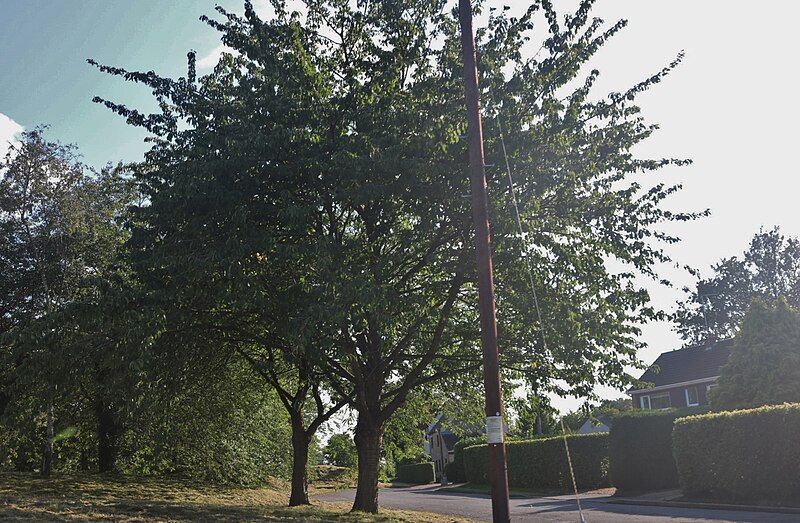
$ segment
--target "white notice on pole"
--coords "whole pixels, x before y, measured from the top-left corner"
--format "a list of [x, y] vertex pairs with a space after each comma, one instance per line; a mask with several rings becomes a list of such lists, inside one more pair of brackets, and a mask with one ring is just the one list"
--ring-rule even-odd
[[503, 429], [502, 416], [490, 416], [486, 418], [487, 439], [489, 444], [503, 443]]

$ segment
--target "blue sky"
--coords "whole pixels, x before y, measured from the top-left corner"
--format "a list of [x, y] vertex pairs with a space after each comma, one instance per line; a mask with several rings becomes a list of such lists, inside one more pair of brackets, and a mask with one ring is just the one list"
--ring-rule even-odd
[[83, 0], [72, 2], [45, 0], [0, 0], [0, 69], [0, 112], [26, 128], [41, 124], [51, 124], [50, 137], [78, 144], [87, 164], [98, 166], [110, 161], [139, 159], [146, 148], [143, 132], [126, 125], [123, 120], [90, 100], [98, 95], [141, 108], [152, 107], [152, 98], [147, 89], [128, 84], [100, 72], [85, 62], [88, 57], [99, 62], [135, 70], [154, 70], [169, 76], [186, 75], [186, 54], [191, 48], [204, 53], [218, 45], [218, 33], [199, 20], [200, 15], [213, 13], [214, 2], [193, 0], [172, 0], [168, 2], [151, 0]]
[[[669, 78], [639, 99], [647, 120], [661, 124], [661, 130], [637, 151], [640, 155], [691, 157], [693, 166], [662, 172], [663, 181], [683, 184], [684, 190], [669, 202], [672, 210], [712, 209], [712, 217], [693, 223], [669, 227], [685, 241], [667, 250], [679, 263], [692, 265], [708, 276], [710, 266], [721, 258], [741, 254], [758, 228], [780, 225], [786, 234], [800, 237], [800, 222], [797, 218], [798, 173], [797, 150], [800, 105], [797, 94], [800, 76], [797, 64], [800, 36], [795, 25], [800, 16], [800, 3], [787, 0], [755, 3], [737, 0], [599, 0], [593, 12], [608, 22], [627, 17], [630, 26], [603, 48], [591, 65], [602, 71], [596, 92], [620, 91], [662, 68], [683, 48], [687, 59]], [[185, 0], [0, 0], [0, 144], [21, 127], [51, 124], [50, 138], [77, 144], [87, 163], [97, 167], [109, 162], [138, 160], [146, 149], [143, 132], [126, 125], [124, 120], [90, 100], [96, 94], [143, 110], [153, 106], [148, 90], [100, 73], [85, 62], [90, 57], [106, 64], [176, 76], [186, 74], [186, 52], [194, 48], [201, 63], [212, 64], [220, 46], [218, 33], [197, 19], [203, 14], [212, 15], [215, 2], [240, 12], [241, 1]], [[681, 342], [666, 323], [648, 326], [643, 337], [651, 345], [641, 356], [649, 363], [661, 352], [679, 347]], [[680, 290], [664, 290], [654, 286], [652, 293], [657, 305], [670, 308], [681, 295]], [[679, 286], [694, 284], [690, 276], [665, 266], [662, 273], [673, 278]], [[574, 7], [578, 0], [555, 0], [560, 11]], [[506, 0], [516, 9], [528, 2]], [[267, 0], [260, 0], [256, 5], [262, 13]]]

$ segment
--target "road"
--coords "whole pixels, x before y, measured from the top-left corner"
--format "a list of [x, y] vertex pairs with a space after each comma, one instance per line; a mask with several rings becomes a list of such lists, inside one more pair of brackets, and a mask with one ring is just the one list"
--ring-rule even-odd
[[[739, 523], [799, 523], [800, 515], [687, 508], [624, 505], [612, 503], [613, 499], [609, 496], [594, 495], [580, 498], [586, 523], [709, 523], [716, 522]], [[379, 499], [382, 506], [464, 516], [480, 521], [491, 521], [491, 503], [487, 495], [437, 492], [438, 486], [427, 485], [415, 487], [381, 489]], [[579, 523], [580, 519], [574, 497], [568, 496], [552, 496], [554, 497], [512, 498], [510, 502], [512, 523]], [[354, 498], [354, 489], [316, 496], [319, 500], [352, 502]]]

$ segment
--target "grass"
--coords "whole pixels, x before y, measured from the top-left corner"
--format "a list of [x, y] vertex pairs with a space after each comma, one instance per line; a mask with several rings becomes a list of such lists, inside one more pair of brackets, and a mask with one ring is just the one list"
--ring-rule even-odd
[[349, 513], [349, 503], [316, 503], [309, 507], [287, 507], [288, 489], [285, 484], [277, 482], [263, 488], [242, 488], [218, 486], [171, 478], [162, 478], [92, 475], [57, 475], [45, 481], [32, 474], [0, 473], [0, 521], [16, 523], [21, 522], [75, 522], [98, 521], [133, 523], [204, 521], [230, 523], [256, 521], [279, 522], [346, 523], [409, 523], [423, 521], [434, 523], [472, 523], [469, 519], [410, 511], [382, 510], [379, 515]]
[[331, 465], [315, 465], [308, 468], [308, 472], [309, 488], [312, 493], [319, 490], [336, 490], [355, 487], [357, 479], [357, 472], [353, 469]]

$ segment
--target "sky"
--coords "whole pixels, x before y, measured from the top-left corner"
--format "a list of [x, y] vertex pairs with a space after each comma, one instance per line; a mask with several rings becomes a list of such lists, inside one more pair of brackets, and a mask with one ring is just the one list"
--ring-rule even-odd
[[[683, 49], [687, 55], [676, 71], [637, 100], [647, 120], [662, 128], [636, 151], [640, 156], [692, 158], [692, 166], [667, 169], [658, 175], [667, 183], [683, 184], [683, 190], [668, 201], [669, 209], [680, 211], [711, 209], [712, 216], [691, 223], [671, 225], [668, 230], [684, 240], [666, 250], [679, 265], [689, 264], [708, 277], [712, 265], [722, 258], [741, 254], [760, 227], [780, 226], [785, 235], [800, 236], [800, 223], [795, 206], [800, 185], [796, 157], [800, 111], [797, 90], [800, 78], [796, 54], [800, 47], [796, 21], [800, 16], [800, 1], [776, 0], [755, 3], [738, 0], [598, 0], [592, 13], [610, 24], [624, 17], [630, 25], [608, 43], [589, 65], [601, 71], [595, 92], [621, 91], [663, 68]], [[50, 0], [0, 0], [0, 149], [21, 130], [48, 123], [50, 138], [77, 144], [87, 164], [98, 168], [108, 162], [139, 160], [147, 149], [142, 131], [127, 125], [122, 118], [90, 100], [96, 95], [144, 110], [154, 108], [149, 90], [102, 73], [86, 63], [86, 59], [134, 70], [154, 70], [165, 76], [186, 75], [186, 52], [196, 50], [200, 75], [214, 65], [221, 49], [218, 33], [197, 19], [203, 14], [212, 15], [215, 3], [241, 13], [240, 0], [80, 0], [69, 2]], [[660, 353], [683, 345], [668, 323], [646, 326], [643, 336], [649, 347], [641, 352], [641, 359], [650, 364]], [[672, 267], [660, 267], [660, 272], [674, 281], [676, 289], [652, 288], [655, 304], [670, 311], [681, 296], [680, 287], [694, 284], [694, 278]], [[560, 13], [574, 8], [578, 0], [554, 0]], [[560, 409], [575, 408], [582, 399], [556, 400]], [[259, 12], [266, 14], [265, 0], [255, 2]], [[527, 2], [506, 0], [515, 10]], [[619, 392], [602, 390], [604, 397], [619, 396]]]

